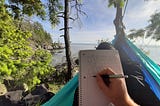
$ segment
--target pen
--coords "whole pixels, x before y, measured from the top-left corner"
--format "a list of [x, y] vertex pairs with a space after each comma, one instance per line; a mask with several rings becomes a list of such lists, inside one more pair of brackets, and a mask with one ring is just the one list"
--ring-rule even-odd
[[[112, 74], [114, 75], [101, 75], [102, 78], [128, 78], [128, 75], [116, 74]], [[92, 76], [95, 77], [97, 76]]]

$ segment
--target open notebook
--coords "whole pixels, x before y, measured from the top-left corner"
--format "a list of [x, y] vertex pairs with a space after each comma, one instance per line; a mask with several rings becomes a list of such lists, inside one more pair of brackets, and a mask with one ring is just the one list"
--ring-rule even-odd
[[110, 103], [111, 105], [110, 101], [107, 100], [107, 97], [106, 97], [98, 86], [96, 80], [96, 78], [92, 76], [96, 75], [97, 72], [103, 70], [103, 69], [108, 67], [112, 68], [115, 72], [119, 74], [123, 74], [123, 73], [120, 60], [118, 51], [116, 50], [83, 50], [79, 52], [80, 64], [80, 69], [79, 86], [79, 106], [109, 106]]

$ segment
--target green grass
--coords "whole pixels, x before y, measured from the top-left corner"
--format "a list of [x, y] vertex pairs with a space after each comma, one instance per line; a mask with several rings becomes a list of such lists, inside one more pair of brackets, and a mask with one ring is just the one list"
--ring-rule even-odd
[[65, 85], [59, 84], [52, 83], [54, 84], [50, 83], [49, 86], [49, 90], [54, 93], [56, 93]]

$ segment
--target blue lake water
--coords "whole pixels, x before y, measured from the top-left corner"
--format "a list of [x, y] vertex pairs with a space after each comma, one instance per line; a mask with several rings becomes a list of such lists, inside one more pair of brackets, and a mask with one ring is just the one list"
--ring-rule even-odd
[[[139, 47], [144, 49], [144, 50], [151, 59], [156, 63], [160, 64], [160, 46], [137, 46]], [[72, 44], [71, 47], [72, 58], [77, 58], [78, 56], [78, 54], [80, 50], [91, 49], [95, 49], [96, 45], [97, 44]], [[58, 53], [54, 54], [53, 59], [53, 65], [65, 62], [65, 51], [64, 49], [62, 50], [58, 50], [62, 53]]]

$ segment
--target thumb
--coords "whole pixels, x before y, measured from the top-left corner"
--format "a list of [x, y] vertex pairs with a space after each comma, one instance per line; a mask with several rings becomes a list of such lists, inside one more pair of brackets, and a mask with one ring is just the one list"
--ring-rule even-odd
[[100, 74], [97, 74], [96, 77], [97, 83], [101, 90], [102, 89], [104, 91], [108, 92], [109, 90], [108, 86], [106, 85]]

